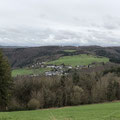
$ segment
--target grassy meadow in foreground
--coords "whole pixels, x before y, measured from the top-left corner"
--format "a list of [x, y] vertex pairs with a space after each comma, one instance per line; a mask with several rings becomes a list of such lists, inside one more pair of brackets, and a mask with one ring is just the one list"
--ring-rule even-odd
[[66, 65], [70, 65], [74, 66], [79, 65], [86, 65], [90, 64], [94, 62], [106, 62], [104, 63], [109, 62], [109, 58], [103, 57], [98, 57], [90, 55], [84, 54], [81, 55], [67, 56], [62, 57], [57, 60], [48, 62], [48, 64], [52, 64], [59, 65], [63, 63]]
[[0, 120], [120, 120], [120, 102], [115, 102], [117, 103], [107, 103], [101, 104], [87, 105], [72, 107], [68, 107], [56, 109], [36, 110], [34, 111], [28, 111], [10, 112], [1, 112], [0, 115]]

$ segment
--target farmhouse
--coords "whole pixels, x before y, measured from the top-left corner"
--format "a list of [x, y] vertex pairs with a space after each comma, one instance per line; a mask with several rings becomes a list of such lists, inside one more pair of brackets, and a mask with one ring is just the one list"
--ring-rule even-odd
[[45, 75], [48, 76], [53, 76], [58, 75], [62, 75], [62, 73], [57, 71], [56, 72], [52, 71], [48, 71], [50, 72], [45, 72]]
[[53, 65], [47, 65], [47, 68], [55, 68], [57, 66]]

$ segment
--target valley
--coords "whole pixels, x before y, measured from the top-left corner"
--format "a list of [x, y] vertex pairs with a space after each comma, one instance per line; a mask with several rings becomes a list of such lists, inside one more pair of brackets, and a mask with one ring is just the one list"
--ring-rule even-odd
[[[14, 77], [20, 75], [26, 75], [37, 76], [41, 74], [45, 74], [46, 76], [59, 75], [67, 74], [71, 69], [79, 69], [93, 67], [97, 66], [94, 64], [101, 63], [105, 63], [109, 62], [109, 58], [96, 56], [84, 54], [79, 54], [81, 55], [76, 55], [60, 57], [58, 60], [47, 62], [39, 62], [35, 63], [28, 67], [27, 68], [15, 69], [12, 71], [12, 76]], [[68, 53], [70, 51], [69, 49]]]

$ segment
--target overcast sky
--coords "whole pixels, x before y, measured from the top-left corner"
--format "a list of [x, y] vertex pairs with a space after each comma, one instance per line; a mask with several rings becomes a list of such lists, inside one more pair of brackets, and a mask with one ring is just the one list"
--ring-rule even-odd
[[32, 46], [55, 45], [74, 45], [78, 46], [89, 45], [114, 46], [120, 46], [120, 0], [0, 0], [0, 45], [23, 46]]

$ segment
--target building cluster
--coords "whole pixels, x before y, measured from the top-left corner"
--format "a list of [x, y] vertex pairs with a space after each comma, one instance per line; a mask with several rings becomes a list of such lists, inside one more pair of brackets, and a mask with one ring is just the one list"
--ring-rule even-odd
[[59, 65], [47, 65], [47, 68], [50, 68], [51, 70], [47, 72], [45, 72], [45, 75], [48, 76], [60, 75], [67, 74], [69, 70], [70, 70], [74, 67], [71, 66]]
[[[47, 64], [44, 62], [38, 62], [34, 64], [30, 67], [32, 68], [36, 68], [34, 69], [39, 68], [48, 68], [49, 70], [45, 72], [45, 75], [48, 76], [63, 75], [64, 74], [65, 75], [69, 73], [69, 71], [73, 69], [73, 68], [72, 66], [68, 66], [63, 64], [59, 65]], [[79, 65], [75, 66], [74, 69], [78, 70], [81, 69], [89, 68], [97, 66], [96, 65], [96, 63], [91, 63], [93, 64], [85, 65]]]
[[31, 66], [29, 67], [34, 68], [45, 68], [46, 66], [45, 62], [39, 62], [35, 63]]

